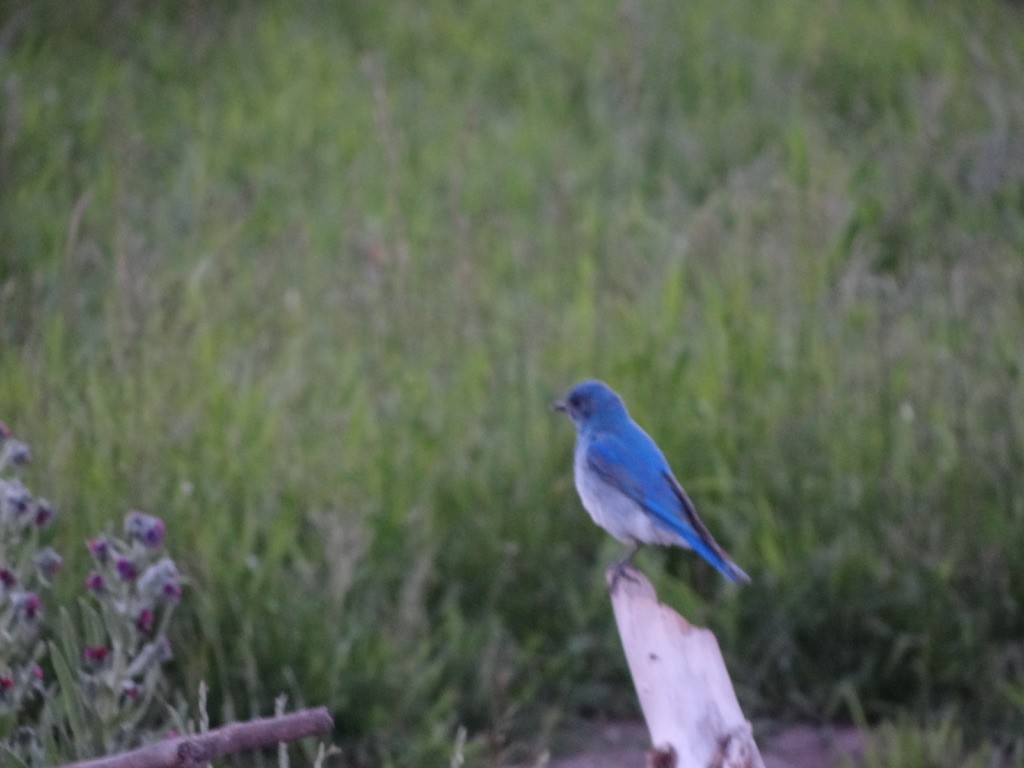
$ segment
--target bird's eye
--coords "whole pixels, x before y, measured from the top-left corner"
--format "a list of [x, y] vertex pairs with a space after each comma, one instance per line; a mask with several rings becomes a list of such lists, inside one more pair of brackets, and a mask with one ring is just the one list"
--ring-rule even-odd
[[581, 398], [576, 394], [572, 394], [568, 399], [568, 404], [573, 411], [578, 410], [581, 404]]

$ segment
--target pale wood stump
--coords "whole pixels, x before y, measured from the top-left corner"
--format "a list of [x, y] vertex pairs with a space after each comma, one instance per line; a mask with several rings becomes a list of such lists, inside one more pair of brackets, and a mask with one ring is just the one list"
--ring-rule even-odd
[[732, 687], [716, 638], [709, 630], [693, 626], [672, 609], [658, 602], [653, 586], [636, 568], [629, 567], [616, 578], [613, 568], [606, 573], [616, 623], [653, 746], [647, 763], [657, 768], [764, 768], [764, 763], [753, 738], [751, 725], [744, 717]]

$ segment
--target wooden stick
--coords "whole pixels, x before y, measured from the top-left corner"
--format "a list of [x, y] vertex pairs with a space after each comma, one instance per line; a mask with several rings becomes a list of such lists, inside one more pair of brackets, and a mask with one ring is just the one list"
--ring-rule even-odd
[[329, 732], [333, 727], [333, 721], [325, 706], [282, 715], [229, 724], [207, 732], [160, 741], [129, 752], [69, 764], [64, 768], [201, 768], [211, 761], [230, 754], [298, 739], [319, 733]]
[[658, 602], [653, 586], [637, 569], [630, 567], [616, 577], [614, 567], [606, 573], [618, 630], [654, 748], [648, 764], [662, 768], [765, 768], [752, 734], [752, 728], [740, 709], [715, 637], [709, 630], [693, 626], [672, 609]]

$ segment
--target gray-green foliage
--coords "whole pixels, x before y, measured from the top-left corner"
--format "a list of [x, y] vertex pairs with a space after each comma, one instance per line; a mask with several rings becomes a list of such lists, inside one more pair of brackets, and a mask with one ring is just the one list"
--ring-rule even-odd
[[932, 724], [924, 727], [911, 722], [885, 723], [872, 734], [868, 741], [861, 764], [867, 768], [948, 768], [1018, 768], [1024, 764], [1024, 744], [1019, 734], [1001, 750], [988, 745], [972, 748], [966, 745], [962, 728], [957, 725], [953, 716], [945, 715]]
[[182, 593], [181, 578], [173, 561], [163, 553], [164, 525], [162, 519], [133, 510], [125, 517], [125, 538], [97, 536], [87, 541], [94, 568], [83, 581], [88, 597], [80, 597], [75, 610], [56, 609], [52, 594], [54, 585], [69, 585], [61, 554], [45, 543], [56, 515], [51, 502], [33, 495], [16, 474], [29, 463], [31, 451], [0, 421], [0, 750], [1, 764], [40, 768], [72, 760], [121, 752], [165, 735], [174, 713], [169, 704], [170, 694], [163, 667], [173, 655], [166, 634], [172, 613]]
[[0, 158], [0, 398], [11, 421], [53, 451], [35, 470], [69, 514], [60, 536], [80, 537], [128, 502], [167, 510], [181, 561], [199, 585], [179, 641], [191, 650], [177, 661], [190, 690], [205, 676], [222, 719], [266, 712], [279, 689], [333, 707], [353, 764], [446, 759], [458, 723], [468, 725], [467, 753], [518, 743], [562, 713], [632, 713], [633, 705], [600, 574], [615, 549], [580, 511], [569, 476], [571, 432], [544, 405], [577, 377], [596, 374], [612, 382], [661, 445], [718, 537], [756, 582], [733, 591], [683, 554], [641, 556], [666, 600], [718, 633], [748, 711], [761, 716], [842, 717], [855, 699], [871, 719], [957, 707], [972, 730], [1001, 739], [1023, 727], [1024, 545], [1024, 384], [1024, 26], [1013, 4], [858, 0], [850, 3], [591, 0], [544, 5], [496, 2], [168, 5], [38, 3], [7, 18], [0, 57], [5, 93]]
[[41, 663], [46, 652], [42, 628], [44, 613], [42, 594], [47, 593], [62, 565], [62, 558], [52, 547], [43, 545], [48, 537], [44, 532], [54, 520], [53, 506], [44, 499], [36, 499], [18, 476], [18, 469], [28, 463], [32, 453], [26, 444], [15, 439], [6, 425], [0, 421], [0, 755], [31, 749], [31, 732], [22, 731], [25, 711], [37, 706], [46, 693]]

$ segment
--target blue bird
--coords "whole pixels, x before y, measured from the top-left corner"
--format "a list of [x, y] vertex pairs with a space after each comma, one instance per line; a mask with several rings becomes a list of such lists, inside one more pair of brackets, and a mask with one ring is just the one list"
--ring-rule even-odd
[[663, 454], [649, 435], [632, 420], [620, 396], [602, 381], [586, 380], [575, 385], [553, 408], [567, 414], [575, 424], [574, 480], [582, 504], [597, 524], [628, 547], [624, 557], [615, 563], [616, 573], [612, 586], [632, 559], [641, 544], [673, 545], [693, 549], [730, 581], [749, 583], [749, 576], [737, 566], [715, 540], [698, 515], [692, 502], [673, 474]]

